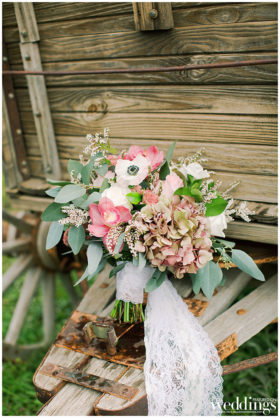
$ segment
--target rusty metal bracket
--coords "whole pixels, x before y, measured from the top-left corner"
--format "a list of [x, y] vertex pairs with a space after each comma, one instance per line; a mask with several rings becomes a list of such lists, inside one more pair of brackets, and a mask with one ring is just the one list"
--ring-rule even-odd
[[[3, 73], [3, 86], [4, 94], [7, 106], [8, 114], [14, 147], [15, 154], [19, 172], [24, 180], [26, 180], [30, 177], [30, 173], [27, 161], [27, 156], [24, 142], [23, 135], [19, 113], [16, 100], [15, 93], [13, 85], [12, 76], [7, 74]], [[3, 70], [8, 71], [9, 69], [8, 56], [4, 40], [4, 38], [2, 43], [3, 53]]]
[[117, 351], [116, 350], [116, 345], [118, 341], [113, 325], [108, 325], [103, 323], [95, 322], [90, 321], [86, 323], [83, 329], [86, 339], [89, 345], [95, 338], [106, 343], [106, 350], [109, 355], [115, 355]]
[[86, 373], [77, 369], [73, 369], [56, 365], [51, 363], [48, 363], [40, 369], [40, 373], [49, 376], [69, 382], [95, 390], [99, 391], [103, 393], [112, 395], [129, 401], [132, 400], [139, 391], [139, 389], [113, 381], [113, 380], [102, 378], [102, 377]]

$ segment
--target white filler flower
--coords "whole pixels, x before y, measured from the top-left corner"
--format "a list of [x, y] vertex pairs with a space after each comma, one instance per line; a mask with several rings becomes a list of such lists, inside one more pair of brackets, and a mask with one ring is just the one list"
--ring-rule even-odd
[[115, 172], [117, 176], [117, 182], [121, 187], [139, 185], [147, 176], [149, 172], [149, 167], [150, 163], [148, 159], [147, 159], [141, 155], [137, 155], [135, 159], [131, 161], [127, 160], [118, 160], [115, 168]]
[[193, 176], [196, 179], [208, 178], [209, 176], [209, 174], [207, 170], [203, 170], [203, 168], [199, 163], [195, 162], [186, 166], [182, 166], [180, 169], [180, 170], [184, 176], [188, 176], [186, 175], [189, 174]]
[[130, 189], [127, 187], [121, 187], [117, 184], [113, 184], [111, 187], [104, 190], [101, 196], [106, 197], [112, 201], [115, 206], [123, 206], [130, 210], [131, 208], [132, 210], [132, 205], [128, 200], [126, 196], [126, 194], [130, 193]]
[[211, 235], [213, 235], [219, 237], [225, 237], [223, 230], [227, 228], [227, 225], [226, 216], [224, 212], [220, 214], [221, 215], [207, 217], [208, 221], [209, 220]]

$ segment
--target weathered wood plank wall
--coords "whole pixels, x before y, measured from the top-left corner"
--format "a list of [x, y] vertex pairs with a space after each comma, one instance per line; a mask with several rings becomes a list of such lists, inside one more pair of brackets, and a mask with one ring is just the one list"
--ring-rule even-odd
[[[65, 169], [68, 158], [77, 158], [85, 142], [85, 135], [110, 127], [112, 142], [119, 150], [136, 143], [142, 145], [156, 144], [166, 150], [171, 141], [178, 140], [175, 156], [195, 152], [203, 146], [207, 149], [208, 168], [216, 171], [225, 184], [238, 177], [243, 181], [234, 193], [235, 198], [268, 203], [277, 203], [277, 70], [276, 65], [254, 66], [217, 69], [208, 69], [166, 73], [122, 74], [80, 76], [45, 77], [62, 171], [67, 175]], [[277, 54], [277, 2], [253, 3], [198, 3], [190, 2], [172, 3], [174, 27], [169, 31], [136, 32], [131, 3], [102, 3], [86, 2], [77, 4], [72, 2], [60, 3], [34, 2], [34, 7], [40, 35], [40, 55], [44, 70], [88, 70], [92, 69], [164, 66], [256, 59], [275, 58]], [[25, 77], [13, 77], [32, 177], [43, 176], [42, 163]], [[23, 69], [19, 45], [19, 37], [13, 3], [4, 3], [3, 10], [4, 35], [11, 69]]]

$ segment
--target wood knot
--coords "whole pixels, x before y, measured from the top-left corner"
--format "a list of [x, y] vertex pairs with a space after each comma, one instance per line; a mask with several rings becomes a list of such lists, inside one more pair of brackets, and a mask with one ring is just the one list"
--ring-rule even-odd
[[244, 309], [239, 309], [239, 311], [238, 309], [236, 313], [239, 315], [244, 315], [247, 311]]

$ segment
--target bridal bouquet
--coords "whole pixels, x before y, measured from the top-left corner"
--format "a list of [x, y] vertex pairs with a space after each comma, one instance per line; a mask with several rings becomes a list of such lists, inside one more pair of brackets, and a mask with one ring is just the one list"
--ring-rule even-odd
[[[225, 236], [223, 231], [235, 212], [245, 220], [249, 221], [249, 212], [244, 203], [237, 209], [230, 209], [233, 202], [227, 191], [219, 191], [220, 184], [213, 181], [210, 173], [201, 166], [202, 153], [199, 152], [190, 157], [182, 158], [175, 162], [172, 158], [175, 142], [170, 147], [165, 155], [155, 145], [144, 149], [134, 145], [119, 154], [111, 147], [107, 128], [103, 137], [99, 134], [86, 136], [89, 142], [79, 160], [69, 160], [68, 169], [70, 180], [61, 182], [50, 180], [49, 184], [58, 186], [47, 191], [48, 196], [54, 197], [54, 202], [49, 205], [42, 215], [43, 220], [52, 221], [47, 240], [47, 250], [57, 244], [63, 235], [63, 243], [70, 247], [74, 254], [78, 254], [83, 247], [87, 247], [88, 266], [79, 281], [93, 278], [102, 270], [108, 261], [113, 267], [110, 276], [117, 275], [130, 261], [141, 271], [147, 264], [153, 269], [145, 287], [146, 292], [150, 292], [160, 286], [167, 277], [174, 277], [178, 279], [191, 280], [194, 292], [198, 293], [201, 289], [209, 299], [212, 295], [215, 288], [223, 283], [223, 274], [218, 262], [222, 261], [227, 268], [234, 264], [257, 279], [264, 280], [262, 274], [250, 257], [242, 251], [234, 249], [234, 243], [218, 238]], [[111, 316], [125, 322], [141, 321], [144, 317], [141, 303], [134, 304], [121, 300], [117, 300]]]
[[[227, 190], [221, 191], [221, 183], [214, 182], [209, 171], [202, 168], [202, 152], [172, 161], [175, 142], [170, 147], [165, 155], [155, 145], [144, 148], [134, 145], [119, 154], [111, 147], [107, 129], [103, 135], [88, 135], [88, 143], [78, 161], [70, 160], [68, 164], [69, 181], [48, 181], [54, 186], [46, 193], [55, 199], [42, 214], [42, 220], [51, 222], [47, 240], [47, 249], [52, 248], [62, 239], [75, 255], [85, 248], [88, 262], [80, 281], [93, 278], [102, 270], [107, 262], [113, 266], [109, 276], [116, 276], [117, 298], [111, 317], [124, 322], [144, 321], [146, 354], [144, 370], [149, 411], [149, 415], [217, 415], [221, 414], [222, 390], [222, 371], [217, 351], [204, 329], [200, 326], [174, 288], [169, 278], [190, 281], [196, 294], [201, 290], [210, 299], [215, 288], [223, 284], [223, 274], [219, 265], [221, 261], [226, 268], [235, 265], [258, 280], [264, 280], [263, 275], [254, 262], [245, 252], [234, 248], [234, 243], [226, 240], [223, 232], [234, 213], [248, 222], [250, 213], [243, 201], [238, 208], [232, 209], [233, 200], [228, 194], [234, 184]], [[142, 304], [144, 290], [150, 293], [144, 319]]]

